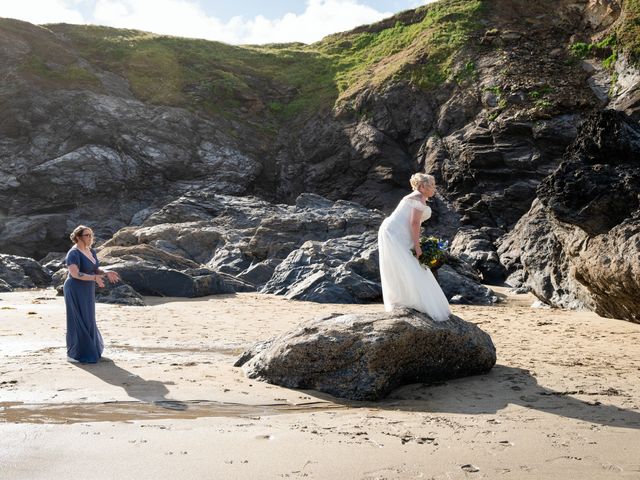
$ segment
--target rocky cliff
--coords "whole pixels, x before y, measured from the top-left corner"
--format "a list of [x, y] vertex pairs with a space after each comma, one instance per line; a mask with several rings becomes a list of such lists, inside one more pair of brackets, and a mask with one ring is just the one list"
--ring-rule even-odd
[[[629, 126], [637, 123], [640, 113], [638, 22], [640, 7], [636, 1], [602, 0], [522, 1], [443, 0], [374, 24], [325, 38], [316, 44], [233, 47], [219, 43], [159, 36], [138, 31], [67, 25], [36, 26], [8, 19], [0, 19], [0, 69], [5, 80], [0, 86], [0, 252], [37, 257], [67, 248], [67, 232], [80, 221], [94, 225], [101, 240], [107, 240], [122, 227], [143, 225], [156, 212], [190, 192], [257, 197], [267, 201], [292, 204], [304, 191], [388, 211], [407, 190], [407, 179], [413, 171], [424, 170], [439, 178], [440, 195], [435, 204], [431, 231], [454, 239], [454, 253], [472, 264], [485, 281], [500, 282], [510, 275], [548, 302], [558, 305], [595, 305], [582, 299], [581, 288], [592, 289], [593, 277], [583, 273], [565, 285], [572, 293], [534, 286], [537, 274], [549, 285], [549, 272], [528, 273], [522, 261], [508, 260], [496, 250], [528, 211], [533, 218], [541, 205], [551, 205], [539, 186], [550, 183], [577, 137], [580, 125], [589, 112], [613, 109], [626, 113]], [[619, 222], [637, 225], [637, 214], [626, 211], [613, 216]], [[564, 202], [564, 219], [580, 212], [578, 202]], [[558, 278], [570, 277], [569, 265], [557, 258]], [[623, 309], [599, 309], [604, 314], [635, 319]], [[603, 136], [616, 134], [613, 124], [601, 121]], [[633, 270], [639, 259], [621, 258]], [[595, 169], [588, 178], [594, 183], [602, 171]], [[287, 256], [282, 252], [271, 257], [278, 263]]]

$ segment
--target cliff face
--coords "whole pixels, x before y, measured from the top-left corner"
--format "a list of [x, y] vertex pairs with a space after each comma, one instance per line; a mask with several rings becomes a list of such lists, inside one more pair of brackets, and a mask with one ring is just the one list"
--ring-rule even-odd
[[[625, 112], [633, 123], [640, 118], [640, 74], [633, 66], [638, 59], [637, 2], [608, 0], [512, 1], [443, 0], [375, 24], [331, 36], [313, 45], [273, 45], [261, 47], [234, 47], [212, 42], [163, 37], [136, 31], [66, 25], [40, 27], [8, 19], [0, 20], [0, 111], [0, 251], [38, 257], [66, 247], [66, 233], [80, 221], [93, 224], [103, 240], [124, 226], [141, 224], [151, 214], [188, 191], [199, 190], [242, 196], [251, 195], [291, 204], [301, 192], [313, 192], [332, 199], [349, 199], [387, 212], [407, 190], [408, 176], [421, 169], [437, 176], [442, 197], [435, 204], [432, 228], [448, 237], [463, 229], [465, 237], [479, 239], [480, 251], [461, 244], [458, 248], [488, 280], [498, 281], [520, 263], [510, 264], [501, 273], [495, 247], [533, 205], [540, 183], [557, 169], [586, 112], [611, 108]], [[530, 281], [527, 285], [543, 299], [554, 302], [553, 297]]]

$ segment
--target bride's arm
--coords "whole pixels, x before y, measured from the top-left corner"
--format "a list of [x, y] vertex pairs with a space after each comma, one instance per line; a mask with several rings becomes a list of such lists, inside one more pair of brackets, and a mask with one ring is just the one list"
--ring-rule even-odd
[[415, 208], [411, 208], [410, 223], [412, 238], [417, 259], [421, 256], [422, 252], [420, 245], [420, 234], [422, 213], [419, 209]]

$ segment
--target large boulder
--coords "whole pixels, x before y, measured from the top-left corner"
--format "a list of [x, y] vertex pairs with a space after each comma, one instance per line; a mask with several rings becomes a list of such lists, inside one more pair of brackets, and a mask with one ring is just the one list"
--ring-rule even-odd
[[426, 315], [410, 309], [397, 309], [390, 313], [382, 313], [355, 315], [333, 315], [312, 320], [277, 338], [257, 344], [237, 361], [235, 366], [242, 366], [247, 376], [290, 388], [313, 389], [353, 400], [376, 400], [382, 398], [395, 388], [408, 383], [431, 382], [488, 372], [496, 362], [496, 351], [490, 336], [475, 325], [452, 315], [445, 322], [436, 322]]
[[113, 246], [100, 249], [99, 258], [102, 264], [109, 269], [119, 273], [123, 282], [140, 294], [145, 295], [187, 297], [197, 297], [215, 294], [230, 293], [237, 291], [218, 272], [205, 268], [195, 262], [167, 252], [148, 244], [143, 244], [125, 247]]
[[509, 235], [505, 237], [499, 249], [502, 261], [511, 274], [520, 273], [521, 280], [533, 293], [546, 302], [563, 307], [586, 307], [594, 309], [600, 315], [640, 322], [640, 301], [637, 294], [640, 289], [640, 176], [640, 126], [623, 113], [609, 110], [590, 115], [581, 126], [577, 139], [567, 151], [565, 160], [555, 172], [545, 179], [538, 190], [538, 199]]

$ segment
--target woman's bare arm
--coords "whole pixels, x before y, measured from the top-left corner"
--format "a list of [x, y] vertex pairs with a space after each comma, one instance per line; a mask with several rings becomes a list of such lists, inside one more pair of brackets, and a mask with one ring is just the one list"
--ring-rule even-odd
[[95, 281], [95, 279], [96, 275], [90, 274], [86, 274], [82, 272], [80, 272], [78, 266], [74, 264], [69, 264], [68, 267], [69, 274], [75, 279], [86, 281]]
[[422, 212], [416, 208], [412, 208], [410, 218], [411, 233], [414, 246], [414, 249], [416, 253], [416, 257], [420, 257], [421, 253], [422, 253], [420, 245], [420, 238], [421, 224]]

